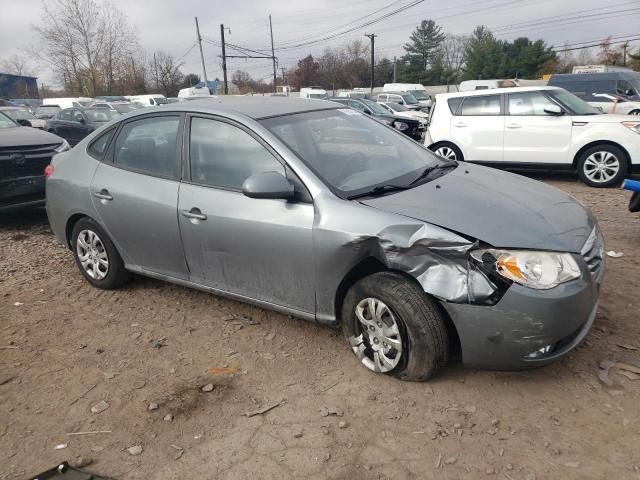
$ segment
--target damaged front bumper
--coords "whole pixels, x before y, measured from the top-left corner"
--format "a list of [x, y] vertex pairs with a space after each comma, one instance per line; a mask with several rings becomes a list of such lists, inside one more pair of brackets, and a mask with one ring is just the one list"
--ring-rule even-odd
[[442, 302], [454, 324], [460, 339], [463, 363], [468, 366], [489, 369], [513, 370], [531, 368], [547, 364], [565, 355], [579, 344], [587, 334], [593, 323], [597, 312], [599, 287], [604, 271], [604, 265], [595, 276], [582, 264], [582, 278], [547, 290], [536, 290], [516, 284], [512, 285], [495, 305], [489, 306]]

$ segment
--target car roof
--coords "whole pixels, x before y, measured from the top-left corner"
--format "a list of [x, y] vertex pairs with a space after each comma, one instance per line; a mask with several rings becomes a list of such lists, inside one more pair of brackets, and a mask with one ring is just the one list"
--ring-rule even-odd
[[339, 108], [345, 108], [340, 103], [323, 100], [284, 97], [258, 96], [222, 96], [190, 100], [189, 102], [173, 103], [169, 105], [159, 107], [159, 109], [166, 110], [210, 112], [225, 112], [242, 114], [256, 120], [264, 118], [314, 111]]
[[436, 95], [437, 98], [449, 98], [473, 96], [479, 96], [492, 95], [506, 93], [510, 93], [535, 91], [563, 90], [559, 87], [537, 86], [532, 86], [530, 87], [509, 87], [490, 89], [475, 90], [471, 91], [460, 92], [444, 93]]

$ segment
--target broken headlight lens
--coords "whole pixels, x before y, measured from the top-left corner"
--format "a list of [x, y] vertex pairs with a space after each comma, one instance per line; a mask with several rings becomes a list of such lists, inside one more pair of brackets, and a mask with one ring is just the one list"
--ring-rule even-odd
[[409, 125], [405, 122], [398, 121], [394, 121], [393, 124], [395, 128], [401, 131], [404, 131], [408, 129], [409, 127]]
[[485, 266], [490, 268], [506, 279], [528, 287], [541, 290], [553, 288], [558, 285], [580, 277], [581, 273], [576, 261], [571, 254], [539, 251], [527, 251], [484, 249], [471, 252], [472, 258]]

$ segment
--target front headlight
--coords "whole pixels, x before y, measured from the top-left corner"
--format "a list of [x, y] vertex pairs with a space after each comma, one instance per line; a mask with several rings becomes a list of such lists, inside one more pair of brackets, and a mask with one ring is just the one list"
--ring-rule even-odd
[[404, 131], [408, 129], [409, 127], [409, 125], [405, 122], [398, 121], [394, 121], [393, 124], [394, 127], [401, 131]]
[[640, 122], [634, 121], [629, 121], [625, 122], [622, 122], [622, 125], [632, 130], [636, 133], [640, 134]]
[[580, 277], [581, 273], [576, 261], [571, 254], [539, 251], [528, 251], [485, 249], [473, 251], [471, 255], [473, 259], [494, 270], [503, 277], [519, 284], [538, 290], [550, 289], [558, 285]]
[[63, 139], [63, 141], [54, 151], [57, 153], [61, 153], [71, 149], [71, 147], [67, 141]]

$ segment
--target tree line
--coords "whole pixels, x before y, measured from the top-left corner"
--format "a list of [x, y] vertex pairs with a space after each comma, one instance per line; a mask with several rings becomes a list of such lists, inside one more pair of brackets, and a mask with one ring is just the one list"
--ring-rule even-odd
[[[87, 96], [136, 94], [153, 92], [175, 97], [178, 90], [201, 82], [199, 75], [182, 73], [182, 60], [162, 51], [148, 52], [141, 47], [137, 30], [130, 23], [127, 17], [109, 1], [83, 0], [44, 0], [41, 22], [32, 27], [39, 44], [32, 57], [51, 68], [63, 90], [58, 94]], [[379, 86], [394, 81], [405, 83], [418, 83], [428, 85], [456, 84], [463, 80], [497, 78], [540, 78], [541, 74], [570, 72], [574, 65], [600, 63], [614, 65], [625, 64], [640, 71], [640, 49], [628, 55], [628, 62], [623, 58], [622, 47], [614, 47], [609, 39], [603, 42], [596, 57], [592, 56], [589, 50], [572, 51], [567, 48], [557, 53], [541, 39], [517, 38], [513, 41], [499, 40], [486, 26], [477, 26], [470, 35], [456, 35], [446, 32], [433, 20], [425, 19], [417, 26], [403, 46], [404, 55], [395, 60], [376, 54], [375, 85]], [[306, 55], [287, 71], [284, 81], [295, 89], [318, 85], [333, 90], [370, 86], [370, 44], [358, 39], [337, 47], [328, 47], [318, 56]], [[273, 90], [272, 80], [254, 79], [246, 71], [238, 70], [231, 75], [235, 93], [265, 93]], [[15, 54], [0, 62], [0, 70], [21, 75], [32, 73], [33, 63], [23, 55]], [[44, 95], [57, 92], [40, 92]]]

